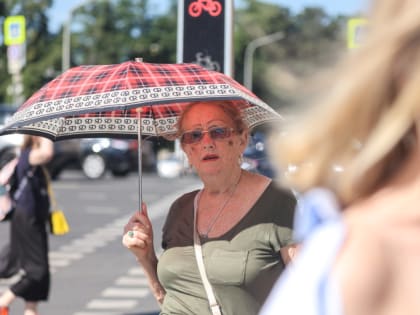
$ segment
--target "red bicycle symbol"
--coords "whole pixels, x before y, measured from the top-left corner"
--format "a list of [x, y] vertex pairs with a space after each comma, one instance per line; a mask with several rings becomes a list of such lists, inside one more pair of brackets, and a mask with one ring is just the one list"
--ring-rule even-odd
[[193, 17], [197, 17], [200, 16], [203, 10], [207, 11], [211, 16], [217, 16], [221, 13], [222, 9], [222, 5], [217, 1], [211, 0], [196, 0], [189, 5], [188, 10], [189, 14]]

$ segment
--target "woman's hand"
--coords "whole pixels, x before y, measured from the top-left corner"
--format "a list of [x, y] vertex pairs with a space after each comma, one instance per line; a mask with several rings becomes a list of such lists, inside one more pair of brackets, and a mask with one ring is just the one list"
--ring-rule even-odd
[[142, 211], [136, 211], [131, 217], [129, 221], [124, 228], [124, 233], [122, 241], [123, 245], [131, 251], [136, 257], [138, 261], [142, 263], [146, 259], [155, 257], [154, 251], [153, 238], [153, 231], [150, 219], [149, 219], [146, 206], [143, 202], [142, 207]]
[[280, 253], [284, 263], [287, 265], [288, 264], [294, 260], [298, 252], [298, 251], [300, 244], [294, 244], [282, 248], [280, 249]]

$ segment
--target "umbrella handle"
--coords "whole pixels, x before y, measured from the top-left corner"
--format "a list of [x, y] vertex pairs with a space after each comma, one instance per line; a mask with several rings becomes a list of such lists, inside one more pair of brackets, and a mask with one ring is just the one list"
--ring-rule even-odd
[[139, 211], [142, 212], [142, 153], [141, 124], [141, 115], [142, 109], [141, 107], [137, 109], [137, 115], [138, 121], [137, 125], [138, 133], [138, 190], [139, 202], [140, 208], [139, 206]]

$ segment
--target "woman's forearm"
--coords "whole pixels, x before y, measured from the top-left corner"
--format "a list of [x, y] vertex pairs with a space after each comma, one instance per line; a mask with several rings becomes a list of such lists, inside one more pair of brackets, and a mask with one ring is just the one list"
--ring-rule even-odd
[[156, 256], [155, 255], [149, 259], [146, 260], [146, 261], [138, 259], [137, 260], [141, 266], [142, 266], [146, 276], [147, 277], [149, 286], [155, 298], [159, 304], [162, 304], [166, 293], [164, 289], [160, 283], [158, 279], [157, 272], [157, 266], [158, 260]]

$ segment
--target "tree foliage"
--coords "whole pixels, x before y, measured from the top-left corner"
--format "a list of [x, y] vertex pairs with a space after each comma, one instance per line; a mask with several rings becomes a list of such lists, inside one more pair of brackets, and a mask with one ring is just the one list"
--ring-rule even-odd
[[[254, 39], [280, 31], [284, 33], [284, 39], [257, 49], [253, 57], [253, 91], [274, 107], [284, 106], [291, 103], [296, 92], [294, 88], [301, 77], [305, 77], [317, 67], [328, 63], [334, 59], [334, 52], [344, 47], [343, 36], [343, 23], [346, 17], [338, 16], [328, 16], [321, 8], [307, 8], [297, 14], [284, 7], [255, 0], [243, 0], [243, 5], [235, 10], [234, 19], [234, 76], [239, 82], [243, 82], [244, 55], [247, 45]], [[176, 61], [177, 0], [170, 0], [169, 10], [162, 14], [151, 14], [151, 5], [148, 0], [98, 0], [89, 1], [72, 12], [71, 29], [71, 66], [83, 64], [102, 64], [117, 63], [140, 57], [147, 62], [155, 62], [168, 63]], [[25, 1], [7, 0], [0, 3], [0, 23], [5, 16], [21, 14], [26, 16], [27, 23], [27, 62], [23, 70], [24, 90], [26, 99], [46, 82], [61, 72], [63, 39], [62, 30], [52, 35], [48, 30], [48, 18], [44, 12], [52, 5], [52, 0]], [[0, 63], [0, 103], [7, 103], [12, 100], [6, 91], [11, 82], [11, 78], [7, 71], [6, 48], [3, 44], [1, 48]]]
[[[51, 63], [47, 62], [50, 60], [49, 55], [50, 50], [48, 49], [52, 44], [54, 40], [54, 36], [48, 32], [48, 19], [45, 13], [48, 8], [52, 6], [52, 0], [25, 1], [12, 0], [4, 1], [1, 8], [1, 19], [2, 25], [6, 16], [15, 15], [24, 15], [26, 19], [26, 65], [23, 70], [23, 79], [25, 96], [28, 96], [40, 86], [39, 82], [43, 80], [46, 76], [45, 71]], [[3, 44], [1, 48], [0, 71], [0, 102], [10, 103], [12, 100], [7, 91], [11, 83], [11, 78], [8, 74], [7, 61], [7, 49]]]

